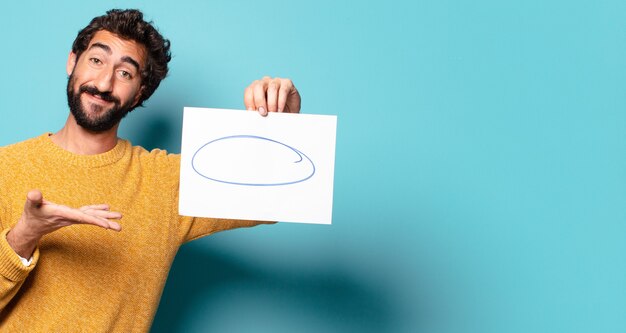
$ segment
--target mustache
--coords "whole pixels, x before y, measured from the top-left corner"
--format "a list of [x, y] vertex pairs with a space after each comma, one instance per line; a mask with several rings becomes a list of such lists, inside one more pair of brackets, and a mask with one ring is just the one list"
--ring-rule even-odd
[[109, 92], [103, 92], [99, 91], [96, 87], [87, 85], [85, 86], [81, 86], [79, 89], [79, 93], [85, 93], [85, 92], [99, 97], [103, 100], [109, 102], [113, 102], [119, 105], [120, 101]]

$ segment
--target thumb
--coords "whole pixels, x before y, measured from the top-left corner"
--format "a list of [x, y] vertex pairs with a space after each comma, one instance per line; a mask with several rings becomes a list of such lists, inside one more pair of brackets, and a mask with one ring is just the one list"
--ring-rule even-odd
[[40, 190], [32, 190], [28, 192], [26, 206], [29, 208], [37, 208], [41, 207], [43, 200], [43, 196]]
[[300, 113], [301, 105], [301, 97], [298, 91], [294, 86], [293, 88], [290, 92], [286, 103], [286, 107], [289, 109], [288, 113]]

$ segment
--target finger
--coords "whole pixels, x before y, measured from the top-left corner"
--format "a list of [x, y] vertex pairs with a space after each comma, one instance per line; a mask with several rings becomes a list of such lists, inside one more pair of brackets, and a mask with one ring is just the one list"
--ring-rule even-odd
[[89, 205], [78, 208], [82, 211], [85, 211], [91, 209], [104, 210], [108, 210], [110, 209], [109, 205], [105, 204], [98, 204], [94, 205]]
[[95, 216], [90, 216], [88, 215], [79, 221], [75, 222], [75, 224], [87, 224], [101, 227], [106, 229], [110, 229], [116, 231], [121, 231], [121, 225], [117, 222], [109, 220], [108, 219]]
[[247, 87], [244, 91], [244, 104], [247, 110], [250, 111], [256, 110], [256, 107], [254, 101], [254, 95], [252, 86], [254, 83], [252, 85]]
[[301, 108], [301, 97], [298, 91], [295, 86], [293, 86], [287, 98], [286, 107], [287, 111], [291, 113], [299, 113]]
[[60, 209], [58, 213], [67, 221], [72, 224], [88, 224], [92, 225], [99, 226], [106, 229], [121, 230], [121, 226], [117, 222], [109, 221], [108, 219], [88, 214], [77, 209], [72, 209], [68, 207], [59, 207]]
[[290, 79], [286, 79], [281, 82], [281, 83], [277, 101], [278, 105], [278, 112], [282, 112], [286, 109], [285, 108], [289, 94], [291, 93], [292, 89], [294, 89], [293, 84]]
[[269, 82], [268, 85], [266, 96], [267, 100], [268, 111], [270, 112], [274, 112], [278, 111], [278, 106], [277, 108], [278, 100], [278, 93], [280, 86], [280, 80], [276, 79]]
[[122, 230], [122, 228], [120, 224], [114, 221], [108, 221], [109, 224], [109, 228], [107, 228], [118, 232]]
[[106, 219], [120, 219], [122, 218], [122, 214], [118, 212], [113, 212], [106, 210], [92, 209], [88, 209], [83, 211], [85, 213], [94, 216]]
[[262, 116], [267, 116], [267, 110], [266, 95], [267, 84], [265, 80], [258, 83], [253, 87], [253, 91], [254, 97], [253, 97], [256, 108]]
[[106, 229], [111, 229], [115, 231], [121, 231], [121, 225], [117, 222], [109, 220], [108, 219], [86, 214], [79, 222], [76, 223], [81, 224], [88, 224], [96, 226], [99, 226]]
[[38, 190], [32, 190], [27, 193], [27, 200], [26, 204], [27, 208], [37, 208], [41, 207], [43, 201], [43, 197], [42, 193]]

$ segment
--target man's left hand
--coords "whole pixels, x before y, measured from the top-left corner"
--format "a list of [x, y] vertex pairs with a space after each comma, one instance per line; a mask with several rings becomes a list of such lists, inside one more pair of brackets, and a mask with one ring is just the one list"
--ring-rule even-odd
[[260, 80], [256, 80], [245, 89], [244, 96], [244, 101], [245, 107], [249, 110], [257, 110], [262, 116], [266, 116], [270, 112], [276, 112], [299, 113], [301, 105], [301, 96], [293, 83], [290, 79], [280, 78], [273, 78], [266, 76]]

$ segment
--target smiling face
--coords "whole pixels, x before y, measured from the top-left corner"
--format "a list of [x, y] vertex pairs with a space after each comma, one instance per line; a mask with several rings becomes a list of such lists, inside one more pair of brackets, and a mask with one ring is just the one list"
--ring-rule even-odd
[[145, 67], [146, 52], [143, 46], [133, 41], [121, 39], [116, 35], [102, 29], [94, 35], [87, 48], [78, 58], [75, 53], [70, 54], [67, 65], [67, 71], [69, 76], [67, 90], [69, 107], [72, 115], [80, 126], [89, 131], [98, 133], [108, 131], [119, 123], [121, 119], [137, 105], [141, 94], [141, 70]]

